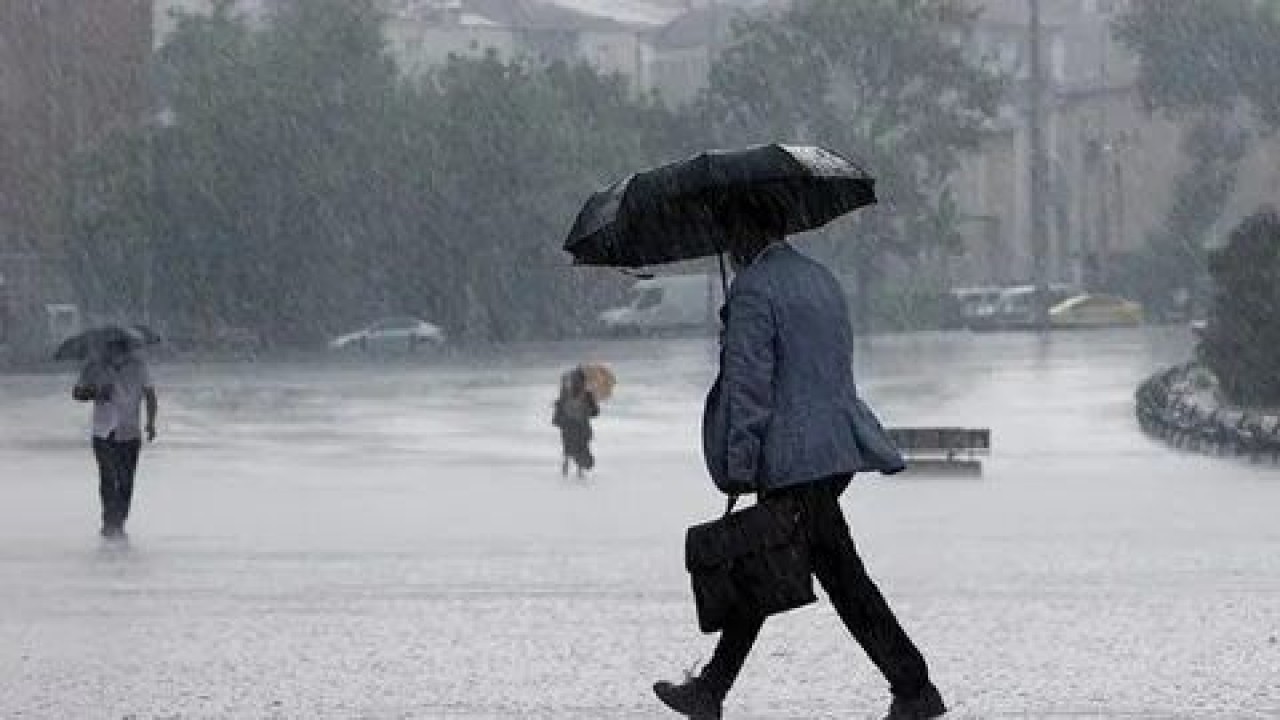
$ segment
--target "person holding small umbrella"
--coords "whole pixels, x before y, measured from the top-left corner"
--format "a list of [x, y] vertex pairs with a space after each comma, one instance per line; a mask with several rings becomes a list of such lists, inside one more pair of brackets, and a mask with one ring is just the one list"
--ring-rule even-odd
[[[89, 331], [64, 342], [54, 357], [63, 359], [79, 355], [85, 362], [71, 393], [75, 401], [91, 403], [92, 447], [99, 470], [99, 491], [102, 507], [101, 535], [108, 540], [123, 540], [126, 536], [124, 528], [130, 512], [135, 476], [144, 433], [148, 443], [155, 440], [158, 399], [148, 367], [136, 350], [150, 339], [136, 329], [111, 326]], [[143, 404], [147, 410], [145, 426], [139, 421]]]
[[[876, 417], [858, 396], [851, 371], [852, 333], [843, 291], [831, 272], [784, 241], [787, 234], [809, 230], [874, 201], [873, 180], [845, 158], [821, 148], [768, 145], [737, 151], [710, 152], [633, 176], [592, 197], [580, 215], [565, 247], [578, 263], [632, 267], [728, 252], [737, 275], [726, 294], [719, 376], [707, 399], [703, 420], [704, 457], [715, 486], [732, 496], [755, 492], [758, 504], [775, 507], [798, 534], [785, 563], [804, 563], [825, 589], [844, 624], [888, 682], [893, 697], [886, 720], [925, 720], [947, 712], [923, 657], [899, 623], [859, 557], [838, 500], [855, 472], [899, 473], [906, 465]], [[654, 692], [667, 707], [694, 720], [721, 719], [724, 701], [768, 615], [799, 604], [765, 611], [743, 606], [729, 613], [712, 658], [700, 674], [681, 683], [657, 682]], [[745, 600], [765, 596], [744, 588], [728, 596]]]
[[599, 414], [599, 403], [609, 397], [616, 382], [613, 374], [607, 367], [597, 364], [585, 364], [574, 368], [563, 375], [561, 379], [560, 393], [554, 404], [553, 424], [560, 429], [562, 444], [562, 475], [568, 476], [570, 462], [575, 465], [580, 479], [588, 471], [594, 468], [595, 460], [590, 447], [593, 433], [590, 421]]

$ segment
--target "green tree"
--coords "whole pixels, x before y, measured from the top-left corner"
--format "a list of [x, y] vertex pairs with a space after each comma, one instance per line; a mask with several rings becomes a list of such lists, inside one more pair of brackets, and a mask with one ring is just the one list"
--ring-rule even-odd
[[1274, 407], [1280, 405], [1280, 215], [1268, 208], [1247, 219], [1232, 232], [1228, 245], [1211, 254], [1210, 269], [1216, 287], [1211, 317], [1201, 349], [1201, 355], [1218, 378], [1224, 392], [1232, 401], [1247, 406]]
[[710, 87], [700, 107], [723, 144], [782, 141], [815, 142], [846, 153], [866, 165], [878, 180], [879, 207], [860, 212], [850, 229], [859, 241], [831, 243], [835, 256], [860, 272], [860, 287], [869, 284], [877, 261], [888, 254], [911, 259], [924, 249], [959, 247], [958, 216], [950, 185], [963, 153], [976, 149], [1005, 92], [1004, 78], [985, 62], [975, 58], [965, 43], [977, 16], [957, 0], [801, 0], [777, 18], [740, 19], [735, 26], [733, 40], [713, 66]]
[[[282, 3], [266, 29], [253, 31], [222, 2], [210, 16], [184, 15], [172, 39], [156, 56], [157, 80], [175, 123], [118, 141], [129, 153], [100, 154], [88, 161], [88, 183], [102, 189], [92, 210], [78, 220], [75, 244], [83, 261], [79, 277], [100, 279], [92, 288], [81, 283], [93, 306], [119, 305], [119, 292], [141, 275], [154, 277], [148, 301], [182, 332], [204, 333], [224, 325], [253, 327], [282, 342], [313, 338], [369, 306], [377, 268], [368, 259], [384, 236], [370, 219], [382, 217], [385, 177], [378, 167], [390, 151], [377, 143], [397, 117], [379, 111], [392, 103], [397, 75], [382, 46], [380, 16], [366, 0], [293, 0]], [[133, 268], [118, 268], [100, 260], [105, 255], [121, 255]], [[125, 237], [141, 247], [121, 253]]]
[[1248, 104], [1263, 127], [1280, 128], [1280, 95], [1274, 91], [1280, 80], [1280, 4], [1274, 0], [1146, 0], [1130, 4], [1128, 11], [1116, 20], [1115, 35], [1138, 56], [1138, 87], [1148, 107], [1177, 119], [1205, 112], [1231, 113], [1241, 102]]
[[[401, 77], [383, 47], [382, 19], [371, 0], [292, 0], [282, 3], [265, 28], [252, 29], [223, 4], [210, 16], [185, 16], [157, 59], [160, 85], [174, 119], [172, 125], [120, 140], [118, 149], [86, 159], [85, 179], [101, 189], [96, 205], [77, 222], [82, 291], [106, 304], [143, 274], [144, 254], [157, 279], [151, 300], [175, 324], [201, 333], [225, 325], [255, 328], [272, 341], [309, 342], [379, 314], [419, 313], [468, 338], [500, 340], [567, 334], [587, 327], [602, 301], [620, 288], [613, 276], [573, 270], [559, 247], [575, 212], [590, 191], [634, 168], [688, 149], [676, 142], [689, 125], [651, 99], [633, 97], [620, 77], [604, 77], [588, 67], [456, 58], [424, 78]], [[147, 253], [123, 251], [125, 242], [144, 245]]]
[[1148, 236], [1143, 251], [1143, 281], [1137, 289], [1145, 303], [1158, 313], [1172, 301], [1171, 289], [1189, 292], [1192, 304], [1188, 311], [1197, 315], [1197, 293], [1206, 269], [1206, 247], [1237, 185], [1239, 166], [1248, 148], [1248, 134], [1240, 128], [1216, 118], [1207, 117], [1194, 124], [1184, 132], [1181, 147], [1189, 162], [1187, 170], [1176, 179], [1171, 200], [1162, 225]]
[[130, 314], [140, 318], [147, 303], [147, 260], [154, 229], [150, 222], [154, 211], [147, 167], [148, 149], [145, 137], [138, 136], [112, 136], [93, 155], [77, 158], [71, 172], [83, 202], [76, 203], [70, 213], [72, 240], [67, 246], [72, 283], [88, 306], [106, 314]]
[[1205, 246], [1235, 190], [1240, 163], [1247, 152], [1252, 133], [1242, 128], [1243, 110], [1248, 109], [1258, 130], [1267, 135], [1280, 129], [1280, 96], [1274, 89], [1280, 81], [1280, 4], [1272, 0], [1149, 0], [1131, 4], [1128, 11], [1117, 19], [1114, 33], [1138, 58], [1137, 86], [1148, 110], [1185, 125], [1182, 148], [1189, 163], [1177, 181], [1162, 227], [1149, 237], [1142, 258], [1151, 275], [1163, 280], [1164, 289], [1148, 282], [1146, 301], [1158, 309], [1168, 301], [1167, 286], [1195, 289], [1206, 270]]
[[455, 59], [432, 76], [423, 117], [442, 144], [436, 173], [447, 180], [451, 212], [443, 218], [458, 246], [451, 254], [461, 271], [448, 293], [469, 298], [466, 310], [473, 333], [507, 340], [552, 328], [565, 333], [588, 326], [610, 284], [598, 273], [568, 268], [560, 245], [579, 207], [591, 191], [634, 170], [690, 149], [675, 139], [685, 137], [683, 121], [654, 101], [631, 98], [623, 78], [602, 76], [586, 65], [534, 67], [518, 62], [502, 62], [491, 56], [480, 60]]

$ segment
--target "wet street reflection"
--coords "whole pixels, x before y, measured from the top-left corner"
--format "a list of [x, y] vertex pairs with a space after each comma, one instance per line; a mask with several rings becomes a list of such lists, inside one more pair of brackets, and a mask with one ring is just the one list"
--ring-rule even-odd
[[[698, 644], [681, 545], [685, 526], [712, 517], [720, 507], [699, 455], [697, 422], [716, 356], [706, 339], [521, 346], [493, 355], [363, 364], [156, 365], [155, 372], [165, 405], [159, 442], [144, 452], [128, 549], [102, 548], [96, 535], [95, 481], [82, 410], [68, 400], [69, 376], [0, 377], [0, 460], [6, 512], [0, 527], [0, 715], [16, 717], [654, 717], [647, 679], [698, 660], [680, 655]], [[1147, 374], [1186, 358], [1192, 338], [1180, 328], [1086, 333], [886, 336], [861, 342], [855, 363], [863, 392], [890, 423], [991, 427], [994, 450], [979, 478], [926, 475], [859, 479], [844, 498], [853, 531], [878, 581], [923, 649], [959, 717], [1264, 717], [1259, 708], [1280, 709], [1280, 535], [1275, 520], [1280, 488], [1274, 467], [1180, 453], [1142, 435], [1133, 418], [1133, 390]], [[731, 702], [736, 717], [873, 717], [884, 690], [825, 602], [771, 623]], [[584, 481], [562, 479], [551, 404], [562, 367], [586, 359], [610, 363], [620, 381], [597, 427], [599, 469]]]

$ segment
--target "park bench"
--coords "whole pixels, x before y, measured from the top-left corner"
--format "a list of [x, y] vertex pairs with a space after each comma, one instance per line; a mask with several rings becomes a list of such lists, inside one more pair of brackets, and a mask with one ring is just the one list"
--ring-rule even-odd
[[978, 429], [954, 427], [900, 427], [888, 429], [888, 433], [907, 461], [909, 471], [940, 471], [950, 473], [977, 474], [981, 472], [981, 463], [977, 456], [989, 454], [991, 449], [990, 429]]

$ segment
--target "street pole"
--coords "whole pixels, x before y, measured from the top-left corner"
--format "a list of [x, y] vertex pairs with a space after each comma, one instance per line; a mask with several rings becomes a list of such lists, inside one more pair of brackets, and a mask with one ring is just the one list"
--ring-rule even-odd
[[146, 210], [142, 287], [142, 320], [149, 327], [153, 326], [152, 303], [154, 291], [154, 273], [157, 220], [156, 215], [157, 210], [156, 195], [157, 191], [156, 172], [156, 135], [160, 130], [161, 126], [155, 62], [156, 54], [153, 17], [149, 17], [143, 66], [144, 159]]
[[155, 195], [156, 190], [155, 173], [155, 136], [156, 128], [149, 122], [144, 129], [144, 160], [146, 209], [145, 236], [142, 240], [144, 244], [142, 263], [141, 314], [143, 323], [150, 327], [153, 323], [151, 312], [154, 277], [154, 245], [156, 222], [155, 214], [156, 210]]
[[1100, 83], [1105, 94], [1101, 107], [1101, 148], [1099, 168], [1100, 172], [1096, 181], [1099, 189], [1099, 230], [1094, 248], [1094, 259], [1092, 281], [1096, 286], [1086, 290], [1102, 291], [1109, 289], [1108, 267], [1112, 250], [1114, 221], [1112, 215], [1114, 196], [1107, 191], [1111, 166], [1118, 162], [1115, 153], [1117, 142], [1112, 129], [1109, 108], [1111, 93], [1110, 68], [1109, 63], [1111, 28], [1107, 23], [1100, 26], [1100, 55], [1099, 71]]
[[1044, 81], [1040, 0], [1029, 0], [1030, 8], [1029, 49], [1030, 53], [1029, 132], [1031, 162], [1030, 173], [1030, 203], [1032, 267], [1033, 283], [1036, 288], [1035, 310], [1037, 327], [1043, 331], [1049, 329], [1048, 306], [1049, 298], [1047, 257], [1048, 253], [1048, 229], [1045, 211], [1047, 168], [1044, 134]]

